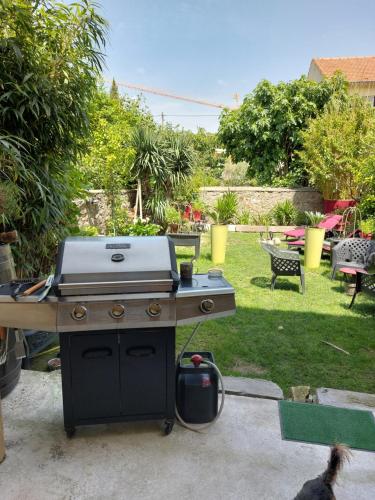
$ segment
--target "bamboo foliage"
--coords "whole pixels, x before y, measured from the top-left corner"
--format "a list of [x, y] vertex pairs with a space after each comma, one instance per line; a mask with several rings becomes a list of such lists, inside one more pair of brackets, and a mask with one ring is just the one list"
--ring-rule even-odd
[[5, 192], [4, 185], [10, 183], [16, 188], [20, 203], [17, 213], [3, 213], [2, 224], [5, 229], [17, 229], [22, 240], [16, 252], [19, 275], [47, 273], [54, 259], [54, 251], [57, 243], [66, 233], [76, 214], [72, 200], [80, 190], [79, 174], [74, 166], [83, 148], [83, 138], [88, 132], [87, 108], [103, 63], [102, 49], [105, 43], [106, 22], [95, 10], [94, 5], [86, 0], [67, 5], [51, 0], [0, 0], [0, 165], [0, 191]]

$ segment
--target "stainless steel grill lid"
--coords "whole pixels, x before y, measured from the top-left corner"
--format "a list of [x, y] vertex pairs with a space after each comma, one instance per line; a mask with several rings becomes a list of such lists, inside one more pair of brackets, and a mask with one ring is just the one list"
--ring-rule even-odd
[[134, 292], [163, 292], [176, 291], [179, 281], [175, 252], [173, 242], [166, 236], [153, 236], [137, 237], [126, 236], [122, 237], [69, 237], [59, 247], [53, 287], [56, 295], [91, 295]]

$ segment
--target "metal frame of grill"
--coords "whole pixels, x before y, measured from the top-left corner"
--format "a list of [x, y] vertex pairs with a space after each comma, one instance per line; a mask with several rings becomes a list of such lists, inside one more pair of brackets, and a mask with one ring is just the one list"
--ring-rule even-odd
[[12, 283], [0, 287], [0, 325], [17, 328], [28, 328], [59, 332], [61, 352], [64, 424], [68, 436], [73, 436], [76, 425], [83, 425], [133, 420], [165, 419], [165, 432], [169, 433], [173, 427], [175, 400], [175, 336], [176, 326], [227, 316], [235, 312], [234, 289], [220, 276], [211, 279], [208, 275], [193, 275], [191, 282], [180, 282], [173, 242], [166, 237], [69, 238], [60, 245], [51, 292], [39, 303], [43, 289], [28, 297], [18, 296], [15, 301], [11, 295]]

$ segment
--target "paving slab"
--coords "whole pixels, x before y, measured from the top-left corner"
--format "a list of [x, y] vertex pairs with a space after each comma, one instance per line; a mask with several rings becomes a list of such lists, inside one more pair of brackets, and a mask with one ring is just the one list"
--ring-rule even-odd
[[235, 377], [227, 376], [223, 377], [226, 394], [242, 396], [263, 398], [266, 399], [280, 400], [284, 398], [283, 392], [279, 386], [273, 382], [267, 380], [242, 377]]
[[[193, 500], [203, 498], [207, 500], [291, 500], [305, 481], [320, 474], [326, 466], [329, 447], [281, 440], [277, 401], [228, 395], [222, 417], [208, 430], [201, 433], [193, 432], [176, 425], [170, 436], [163, 436], [157, 422], [150, 422], [104, 425], [78, 428], [76, 436], [72, 440], [67, 439], [63, 430], [60, 373], [23, 372], [18, 387], [2, 401], [7, 451], [7, 457], [0, 467], [0, 500]], [[351, 462], [345, 466], [335, 490], [338, 500], [370, 500], [375, 490], [375, 454], [354, 450]]]
[[363, 410], [367, 410], [375, 412], [375, 395], [372, 394], [328, 388], [321, 387], [317, 389], [316, 393], [317, 395], [317, 401], [321, 404], [336, 406], [340, 407], [358, 409]]

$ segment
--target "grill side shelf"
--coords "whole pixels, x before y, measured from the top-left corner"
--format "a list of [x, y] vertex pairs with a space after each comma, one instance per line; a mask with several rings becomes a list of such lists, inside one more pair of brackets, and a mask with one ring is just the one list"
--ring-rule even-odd
[[5, 327], [40, 330], [42, 331], [55, 332], [57, 331], [57, 302], [26, 302], [25, 300], [17, 302], [13, 300], [5, 302], [0, 301], [0, 311], [1, 325]]

